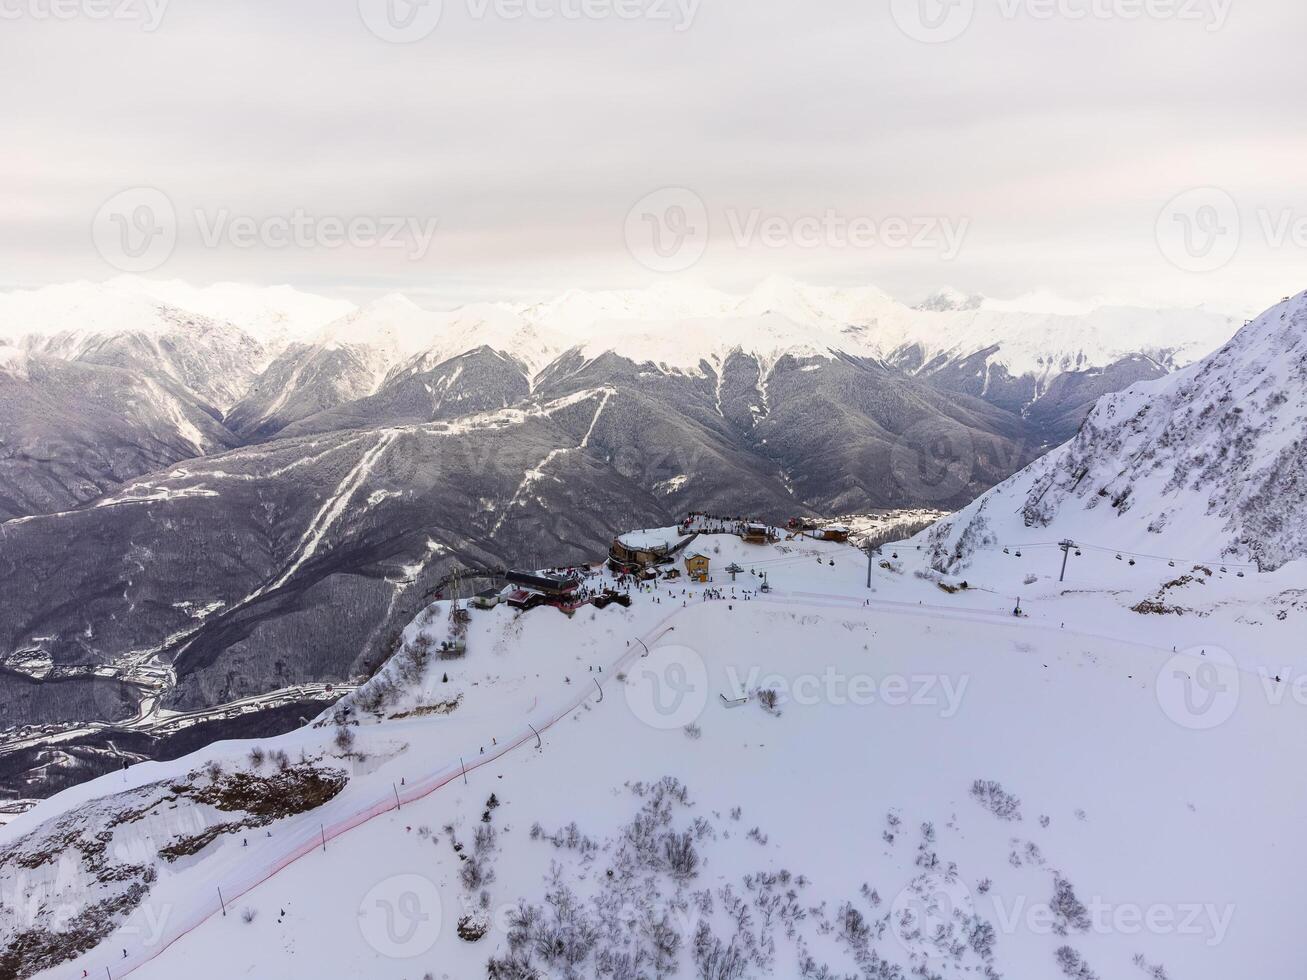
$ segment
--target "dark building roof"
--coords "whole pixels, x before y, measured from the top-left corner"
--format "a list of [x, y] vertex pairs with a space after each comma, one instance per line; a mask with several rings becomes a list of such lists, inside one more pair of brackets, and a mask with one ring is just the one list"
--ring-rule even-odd
[[577, 576], [535, 572], [509, 571], [505, 577], [509, 583], [550, 595], [559, 595], [568, 593], [579, 587], [581, 579]]

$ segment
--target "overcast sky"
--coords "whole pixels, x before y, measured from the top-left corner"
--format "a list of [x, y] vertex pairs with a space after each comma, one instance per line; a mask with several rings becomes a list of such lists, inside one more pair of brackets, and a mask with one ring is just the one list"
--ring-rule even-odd
[[0, 285], [11, 287], [116, 275], [122, 268], [164, 278], [285, 283], [356, 300], [399, 289], [432, 306], [671, 280], [740, 290], [773, 273], [829, 285], [873, 283], [911, 301], [942, 285], [1008, 298], [1041, 290], [1071, 299], [1263, 307], [1307, 285], [1306, 5], [1300, 0], [450, 0], [223, 0], [0, 0], [0, 85], [4, 94], [4, 152], [0, 154]]

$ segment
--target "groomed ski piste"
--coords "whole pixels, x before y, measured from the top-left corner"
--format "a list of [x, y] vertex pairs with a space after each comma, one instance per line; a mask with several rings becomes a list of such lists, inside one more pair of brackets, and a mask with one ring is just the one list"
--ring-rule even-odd
[[[6, 937], [62, 931], [121, 885], [107, 867], [153, 868], [146, 894], [85, 952], [35, 974], [43, 978], [310, 977], [370, 978], [757, 977], [1151, 977], [1155, 980], [1292, 975], [1307, 788], [1296, 776], [1307, 702], [1299, 637], [1307, 610], [1307, 572], [1302, 563], [1243, 577], [1217, 562], [1180, 614], [1132, 610], [1178, 574], [1165, 555], [1128, 565], [1109, 553], [1081, 548], [1060, 583], [1061, 550], [995, 546], [975, 555], [962, 583], [929, 570], [925, 534], [872, 559], [850, 546], [799, 539], [752, 546], [731, 535], [703, 535], [692, 548], [711, 558], [712, 582], [665, 581], [633, 590], [631, 607], [473, 611], [464, 658], [405, 665], [403, 650], [381, 675], [385, 697], [356, 692], [351, 711], [277, 739], [219, 744], [174, 763], [150, 763], [70, 789], [0, 830], [0, 927]], [[329, 801], [305, 811], [208, 837], [230, 814], [186, 797], [213, 772], [274, 774], [276, 755], [349, 778]], [[436, 603], [407, 629], [404, 651], [448, 638], [448, 603]], [[95, 868], [56, 831], [62, 816], [106, 835]], [[615, 585], [611, 571], [595, 571], [587, 587]]]

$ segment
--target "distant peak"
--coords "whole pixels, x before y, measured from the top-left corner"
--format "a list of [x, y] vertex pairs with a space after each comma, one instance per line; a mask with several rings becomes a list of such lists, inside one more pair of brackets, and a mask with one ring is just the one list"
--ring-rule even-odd
[[950, 287], [945, 287], [932, 293], [914, 308], [921, 311], [932, 312], [974, 311], [982, 308], [986, 298], [980, 294], [967, 294]]
[[403, 293], [394, 292], [385, 295], [363, 307], [366, 312], [411, 312], [421, 309]]

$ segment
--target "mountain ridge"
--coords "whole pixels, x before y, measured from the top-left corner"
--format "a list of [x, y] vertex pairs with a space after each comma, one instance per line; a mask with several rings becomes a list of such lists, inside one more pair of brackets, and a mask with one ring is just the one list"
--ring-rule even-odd
[[1222, 349], [1182, 371], [1105, 396], [1089, 414], [1074, 439], [999, 485], [930, 532], [929, 539], [940, 569], [963, 567], [976, 550], [990, 543], [1019, 544], [1031, 535], [1110, 538], [1120, 547], [1216, 561], [1246, 562], [1268, 571], [1307, 557], [1307, 465], [1302, 439], [1307, 422], [1307, 292], [1276, 305], [1244, 327]]

